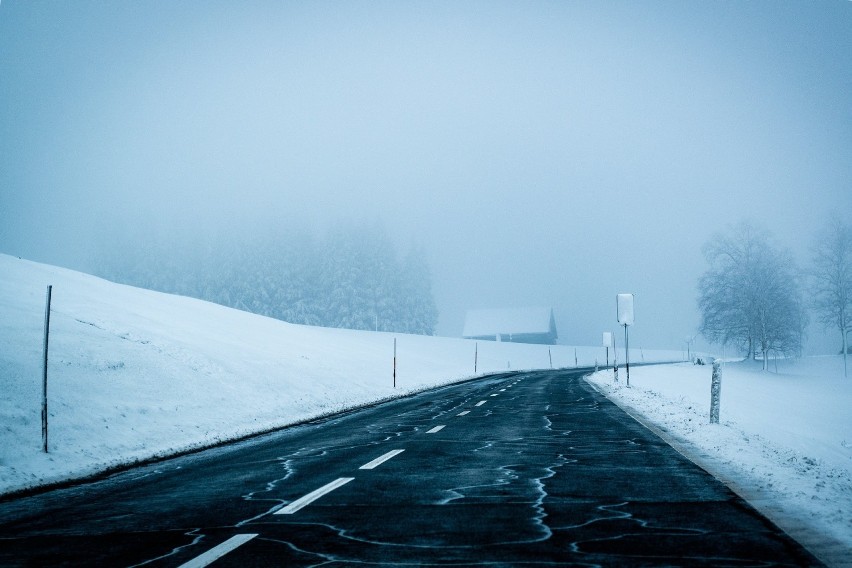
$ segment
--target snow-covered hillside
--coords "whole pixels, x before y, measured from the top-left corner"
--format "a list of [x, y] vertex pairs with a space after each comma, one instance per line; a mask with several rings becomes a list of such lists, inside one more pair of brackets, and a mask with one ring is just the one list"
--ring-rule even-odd
[[[200, 301], [119, 285], [76, 272], [0, 255], [0, 460], [0, 493], [94, 473], [109, 467], [205, 445], [413, 391], [474, 376], [475, 342], [457, 339], [298, 326]], [[547, 368], [575, 366], [575, 351], [580, 366], [605, 360], [603, 348], [530, 345], [478, 342], [477, 374], [513, 369]], [[53, 284], [49, 376], [50, 454], [41, 453], [41, 371], [45, 292], [47, 284]], [[637, 351], [632, 355], [638, 360], [677, 360], [681, 352]], [[397, 389], [393, 388], [394, 338], [397, 342]]]
[[842, 356], [780, 360], [770, 366], [772, 372], [762, 372], [760, 362], [726, 362], [722, 367], [721, 424], [709, 424], [711, 367], [682, 364], [631, 369], [631, 388], [626, 388], [623, 371], [617, 384], [611, 371], [602, 371], [589, 378], [593, 384], [644, 422], [657, 428], [689, 457], [728, 483], [762, 511], [832, 565], [848, 565], [852, 548], [852, 378], [844, 380]]

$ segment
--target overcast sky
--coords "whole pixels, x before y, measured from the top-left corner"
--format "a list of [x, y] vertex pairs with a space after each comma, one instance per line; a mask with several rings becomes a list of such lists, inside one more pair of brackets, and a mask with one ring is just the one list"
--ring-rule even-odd
[[429, 254], [442, 335], [460, 335], [466, 308], [554, 306], [561, 343], [598, 345], [602, 331], [615, 329], [615, 293], [636, 293], [636, 321], [630, 345], [676, 349], [698, 326], [696, 283], [706, 266], [700, 247], [715, 232], [746, 218], [762, 224], [805, 263], [815, 229], [835, 213], [852, 222], [852, 4], [849, 0], [722, 2], [282, 2], [150, 1], [128, 2], [31, 2], [4, 0], [0, 4], [0, 252], [84, 270], [113, 234], [131, 230], [140, 240], [155, 235], [178, 239], [195, 232], [249, 233], [295, 223], [323, 227], [343, 219], [381, 221], [404, 251], [413, 240], [424, 244]]

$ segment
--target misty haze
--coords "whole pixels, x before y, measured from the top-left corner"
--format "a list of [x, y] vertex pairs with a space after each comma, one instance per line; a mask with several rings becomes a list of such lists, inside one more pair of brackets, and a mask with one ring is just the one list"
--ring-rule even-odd
[[[659, 534], [659, 519], [636, 503], [672, 504], [651, 479], [632, 486], [604, 460], [633, 461], [625, 441], [642, 446], [639, 470], [671, 473], [672, 501], [742, 504], [743, 510], [681, 528], [730, 542], [716, 521], [726, 519], [746, 537], [726, 555], [698, 547], [693, 561], [834, 563], [852, 542], [852, 347], [852, 3], [844, 0], [751, 2], [317, 2], [251, 1], [30, 2], [0, 1], [0, 378], [6, 395], [0, 413], [0, 536], [14, 544], [0, 564], [110, 564], [205, 565], [207, 549], [234, 563], [258, 542], [288, 542], [289, 564], [417, 561], [419, 548], [452, 551], [440, 561], [632, 563], [643, 557], [623, 519], [634, 519], [652, 542], [684, 537]], [[49, 529], [53, 488], [65, 484], [86, 523], [88, 503], [112, 502], [111, 490], [75, 485], [84, 478], [178, 456], [269, 432], [274, 445], [251, 459], [267, 468], [243, 488], [232, 471], [205, 482], [235, 491], [224, 517], [156, 525], [104, 512], [116, 534], [149, 533], [157, 554], [124, 547], [120, 556], [81, 556], [23, 543]], [[398, 466], [423, 493], [394, 507], [388, 521], [401, 535], [378, 529], [378, 513], [344, 521], [312, 501], [333, 503], [376, 475], [421, 453], [423, 461]], [[420, 434], [484, 461], [457, 474], [453, 457], [435, 486]], [[390, 477], [345, 504], [369, 507], [386, 495], [411, 496]], [[711, 378], [722, 386], [721, 419], [709, 424]], [[499, 503], [507, 507], [474, 535], [478, 508]], [[412, 507], [416, 539], [401, 537], [405, 507]], [[579, 463], [592, 481], [569, 484]], [[153, 470], [180, 477], [184, 462]], [[437, 521], [450, 505], [459, 509], [448, 525]], [[611, 438], [571, 438], [592, 428]], [[60, 425], [50, 447], [46, 418]], [[333, 453], [339, 468], [311, 461]], [[636, 425], [619, 407], [628, 409], [654, 431]], [[171, 511], [153, 504], [150, 515], [170, 518]], [[760, 533], [764, 514], [778, 535]], [[483, 559], [463, 554], [468, 539]], [[516, 533], [512, 544], [488, 535]], [[454, 421], [476, 425], [460, 435]], [[658, 514], [692, 517], [692, 509]], [[653, 551], [650, 564], [669, 562]]]

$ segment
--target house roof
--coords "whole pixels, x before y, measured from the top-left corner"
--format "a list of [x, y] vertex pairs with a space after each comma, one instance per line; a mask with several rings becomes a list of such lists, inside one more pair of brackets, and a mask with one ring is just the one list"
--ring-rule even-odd
[[552, 308], [534, 308], [494, 309], [469, 310], [466, 315], [463, 337], [477, 337], [501, 334], [549, 333], [551, 329]]

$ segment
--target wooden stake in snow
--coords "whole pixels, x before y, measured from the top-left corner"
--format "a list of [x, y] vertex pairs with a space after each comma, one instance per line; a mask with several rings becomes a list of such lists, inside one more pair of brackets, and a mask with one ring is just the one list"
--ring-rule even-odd
[[474, 374], [478, 373], [477, 372], [478, 362], [478, 343], [479, 342], [475, 343], [475, 355]]
[[393, 365], [393, 387], [396, 388], [397, 363], [397, 340], [398, 339], [394, 338], [394, 342]]
[[44, 331], [43, 354], [43, 388], [42, 411], [41, 415], [42, 419], [42, 426], [43, 448], [44, 453], [48, 453], [48, 407], [47, 402], [48, 358], [49, 334], [51, 303], [52, 289], [52, 285], [47, 285]]
[[720, 361], [714, 361], [712, 369], [711, 394], [710, 424], [718, 424], [720, 415], [720, 405], [721, 385], [722, 373]]

